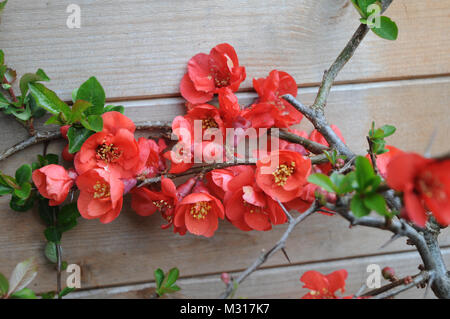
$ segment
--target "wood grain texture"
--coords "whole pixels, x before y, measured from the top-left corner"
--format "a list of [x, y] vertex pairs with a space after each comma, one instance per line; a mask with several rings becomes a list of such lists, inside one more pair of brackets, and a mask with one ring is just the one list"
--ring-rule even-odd
[[[68, 29], [66, 7], [70, 2], [58, 0], [39, 1], [17, 0], [9, 2], [2, 17], [0, 47], [5, 51], [8, 63], [21, 74], [43, 68], [53, 80], [50, 86], [65, 99], [70, 100], [70, 92], [92, 75], [97, 76], [106, 89], [108, 97], [177, 95], [179, 83], [190, 57], [199, 52], [207, 52], [218, 43], [229, 42], [235, 46], [242, 64], [247, 67], [248, 78], [242, 86], [244, 90], [251, 87], [251, 78], [265, 76], [274, 68], [290, 72], [299, 84], [306, 85], [320, 82], [323, 73], [344, 46], [358, 25], [358, 15], [348, 0], [291, 0], [213, 1], [209, 0], [191, 1], [106, 0], [102, 1], [80, 0], [75, 2], [81, 6], [82, 24], [80, 29]], [[450, 73], [450, 18], [450, 1], [395, 0], [387, 13], [398, 24], [400, 31], [399, 39], [394, 42], [383, 40], [370, 33], [353, 59], [338, 77], [337, 81], [376, 81], [382, 79], [413, 77]]]
[[[417, 253], [412, 252], [365, 257], [360, 257], [323, 263], [314, 263], [267, 269], [257, 271], [240, 286], [235, 297], [254, 298], [282, 298], [297, 299], [307, 293], [307, 289], [302, 288], [303, 284], [299, 280], [303, 273], [309, 270], [315, 270], [325, 274], [341, 269], [346, 269], [349, 273], [346, 283], [346, 290], [344, 295], [354, 295], [366, 281], [368, 276], [367, 265], [376, 264], [382, 268], [388, 266], [394, 269], [399, 278], [415, 274], [419, 272], [416, 266], [421, 262]], [[225, 287], [219, 275], [212, 275], [185, 279], [181, 279], [178, 283], [182, 290], [174, 296], [168, 295], [167, 298], [216, 298]], [[112, 299], [135, 298], [150, 298], [154, 292], [154, 282], [142, 283], [144, 284], [108, 288], [76, 292], [70, 295], [70, 298], [79, 298], [88, 299], [95, 298]], [[397, 299], [423, 298], [425, 294], [425, 289], [412, 288], [398, 295]], [[450, 249], [446, 248], [443, 252], [444, 260], [450, 263]], [[435, 299], [431, 291], [427, 294], [427, 299]], [[386, 280], [382, 280], [381, 285], [387, 284]]]
[[[157, 214], [146, 219], [131, 212], [128, 200], [120, 217], [111, 224], [102, 225], [97, 221], [81, 220], [78, 227], [64, 235], [63, 241], [64, 259], [82, 266], [82, 288], [91, 288], [143, 282], [153, 279], [153, 270], [159, 267], [167, 268], [178, 266], [183, 276], [196, 276], [246, 268], [263, 248], [270, 248], [280, 237], [285, 227], [281, 226], [270, 232], [242, 232], [225, 222], [221, 222], [217, 234], [211, 239], [200, 238], [189, 235], [181, 237], [160, 229], [161, 219]], [[435, 126], [439, 128], [433, 151], [434, 155], [447, 149], [450, 136], [448, 121], [450, 113], [448, 106], [450, 87], [450, 78], [435, 79], [402, 81], [368, 84], [338, 86], [332, 91], [327, 111], [331, 122], [338, 125], [352, 148], [363, 154], [366, 147], [362, 137], [367, 131], [373, 118], [380, 124], [388, 123], [396, 125], [399, 130], [389, 142], [407, 150], [423, 151]], [[374, 254], [410, 250], [403, 239], [398, 240], [383, 250], [379, 249], [390, 237], [389, 233], [357, 227], [348, 230], [348, 224], [338, 217], [316, 215], [309, 218], [293, 233], [287, 244], [287, 251], [293, 263], [297, 264]], [[0, 264], [2, 273], [9, 273], [17, 262], [36, 255], [40, 266], [39, 274], [34, 284], [38, 292], [54, 289], [55, 270], [42, 256], [44, 244], [43, 227], [36, 213], [15, 213], [9, 209], [6, 198], [0, 198], [0, 205]], [[126, 102], [126, 114], [134, 120], [150, 119], [167, 120], [183, 112], [182, 99], [165, 98], [145, 101]], [[42, 145], [38, 145], [1, 163], [0, 168], [7, 173], [13, 173], [20, 163], [32, 161], [36, 154], [42, 150]], [[282, 254], [277, 254], [265, 265], [271, 267], [288, 265]], [[316, 88], [300, 89], [300, 98], [306, 102], [313, 100]], [[20, 132], [20, 126], [1, 116], [0, 127]], [[0, 141], [2, 149], [19, 140], [20, 136], [7, 131], [8, 139]], [[447, 229], [441, 236], [441, 245], [450, 246], [450, 233]], [[240, 96], [242, 102], [249, 103], [255, 95], [243, 92]], [[50, 144], [50, 152], [60, 152], [63, 142]]]

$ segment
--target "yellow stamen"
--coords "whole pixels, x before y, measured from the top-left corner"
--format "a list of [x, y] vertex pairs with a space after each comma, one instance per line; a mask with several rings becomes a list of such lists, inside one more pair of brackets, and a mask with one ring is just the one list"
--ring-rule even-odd
[[288, 178], [294, 173], [295, 169], [295, 162], [291, 162], [291, 164], [290, 165], [286, 164], [281, 164], [272, 174], [274, 177], [275, 183], [280, 186], [284, 186], [286, 183]]
[[94, 186], [93, 185], [94, 193], [94, 198], [97, 199], [106, 198], [110, 197], [110, 188], [109, 184], [106, 184], [99, 181], [98, 180]]
[[201, 201], [196, 203], [191, 207], [190, 212], [191, 216], [192, 216], [196, 219], [200, 220], [201, 219], [205, 219], [212, 207], [211, 206], [209, 202], [203, 201]]

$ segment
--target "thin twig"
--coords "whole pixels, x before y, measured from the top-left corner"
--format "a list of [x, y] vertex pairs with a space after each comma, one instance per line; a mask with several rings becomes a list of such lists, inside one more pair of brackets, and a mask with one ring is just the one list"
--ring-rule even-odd
[[[293, 143], [299, 144], [303, 146], [309, 151], [315, 154], [320, 154], [326, 151], [330, 150], [330, 148], [326, 146], [308, 139], [295, 134], [290, 132], [285, 129], [280, 129], [282, 130], [278, 130], [278, 137], [283, 140]], [[272, 130], [270, 132], [272, 135]]]
[[419, 274], [413, 277], [411, 282], [405, 283], [405, 279], [401, 280], [399, 280], [399, 284], [382, 293], [378, 293], [377, 295], [373, 295], [372, 299], [386, 299], [397, 295], [411, 288], [419, 285], [428, 281], [430, 277], [430, 272], [424, 271]]
[[232, 280], [227, 286], [226, 290], [222, 294], [220, 297], [221, 299], [225, 299], [229, 297], [233, 290], [233, 287], [241, 283], [252, 273], [256, 270], [270, 258], [273, 254], [285, 247], [286, 242], [289, 236], [296, 226], [317, 210], [319, 204], [315, 201], [308, 209], [296, 218], [292, 220], [288, 223], [288, 227], [280, 239], [271, 249], [267, 251], [263, 251], [261, 255], [244, 271], [240, 274], [236, 280]]

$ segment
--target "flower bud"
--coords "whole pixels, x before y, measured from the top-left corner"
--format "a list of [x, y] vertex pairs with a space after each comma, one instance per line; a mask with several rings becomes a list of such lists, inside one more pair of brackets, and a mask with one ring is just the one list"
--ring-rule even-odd
[[230, 277], [229, 273], [225, 273], [225, 272], [221, 274], [221, 280], [227, 285], [229, 284], [231, 280], [231, 275]]
[[383, 278], [387, 280], [391, 280], [395, 278], [395, 270], [390, 267], [384, 267], [382, 270], [382, 274]]

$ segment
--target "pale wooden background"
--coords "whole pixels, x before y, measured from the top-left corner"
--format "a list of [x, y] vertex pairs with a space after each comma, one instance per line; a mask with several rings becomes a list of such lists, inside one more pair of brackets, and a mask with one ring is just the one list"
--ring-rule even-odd
[[[126, 105], [126, 114], [135, 120], [169, 120], [184, 111], [177, 88], [189, 58], [195, 53], [206, 52], [218, 43], [229, 42], [235, 47], [248, 75], [239, 95], [246, 103], [255, 96], [251, 91], [251, 78], [265, 76], [274, 68], [290, 72], [300, 85], [300, 97], [306, 104], [312, 101], [323, 72], [335, 58], [357, 27], [359, 17], [347, 0], [182, 1], [56, 0], [39, 1], [18, 0], [9, 2], [1, 20], [0, 47], [5, 51], [7, 62], [21, 74], [43, 68], [52, 79], [50, 87], [68, 101], [71, 91], [93, 74], [103, 83], [109, 100]], [[372, 120], [396, 125], [399, 131], [388, 141], [406, 150], [423, 152], [431, 135], [437, 129], [432, 154], [448, 150], [450, 110], [450, 0], [395, 0], [387, 13], [399, 25], [400, 33], [398, 41], [390, 42], [369, 34], [353, 59], [339, 76], [330, 97], [327, 110], [330, 121], [340, 127], [350, 146], [362, 154], [365, 150], [365, 135]], [[127, 208], [116, 221], [108, 225], [84, 220], [63, 238], [64, 259], [82, 266], [82, 290], [73, 297], [148, 297], [151, 291], [154, 269], [179, 266], [183, 279], [179, 283], [187, 297], [215, 297], [224, 289], [218, 275], [224, 271], [234, 272], [246, 268], [264, 248], [270, 248], [283, 233], [284, 225], [268, 233], [242, 232], [223, 221], [212, 240], [190, 236], [181, 237], [159, 228], [161, 221], [158, 215], [148, 218], [139, 217]], [[304, 271], [311, 269], [327, 272], [343, 268], [349, 269], [348, 287], [350, 294], [356, 292], [367, 276], [365, 269], [371, 262], [394, 267], [400, 275], [415, 274], [419, 256], [400, 239], [383, 249], [379, 248], [390, 238], [387, 233], [359, 228], [349, 229], [347, 223], [338, 218], [318, 215], [307, 219], [291, 236], [286, 249], [293, 263], [289, 265], [282, 254], [277, 254], [242, 286], [237, 295], [245, 297], [279, 297], [298, 298], [305, 293], [298, 279]], [[55, 269], [43, 258], [44, 228], [36, 213], [19, 213], [9, 210], [7, 198], [0, 200], [0, 271], [8, 275], [16, 263], [36, 255], [40, 269], [32, 287], [39, 292], [55, 289]], [[0, 148], [5, 149], [27, 136], [21, 127], [2, 116], [0, 120], [1, 133]], [[0, 164], [2, 170], [10, 174], [23, 162], [31, 162], [43, 146], [36, 146]], [[66, 7], [71, 3], [79, 4], [82, 11], [82, 29], [68, 29]], [[450, 236], [447, 230], [440, 239], [445, 257], [450, 264]], [[420, 297], [424, 291], [412, 290], [403, 297]], [[53, 143], [50, 147], [55, 153], [61, 151], [62, 143]]]

